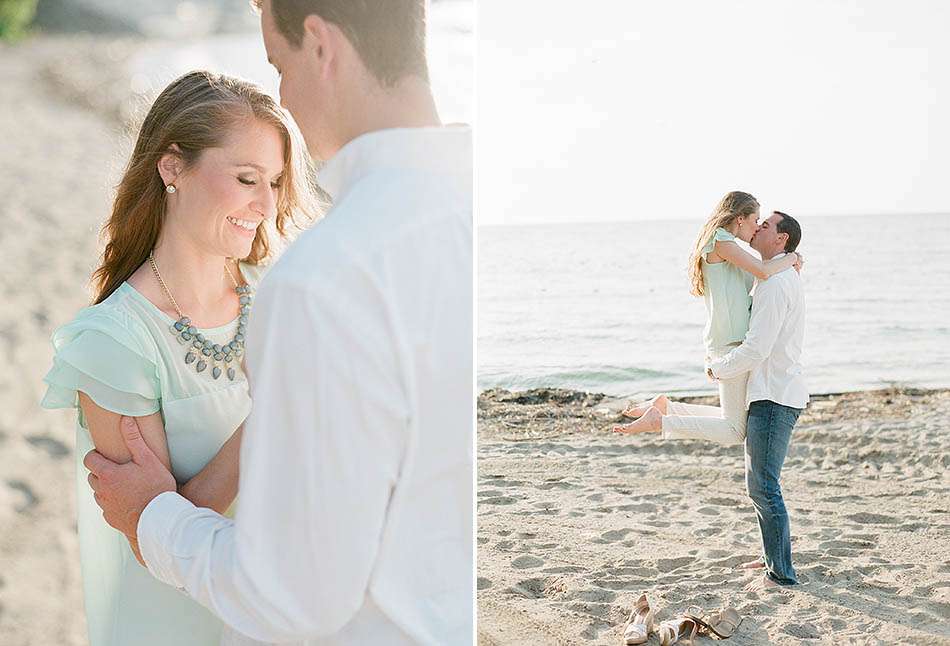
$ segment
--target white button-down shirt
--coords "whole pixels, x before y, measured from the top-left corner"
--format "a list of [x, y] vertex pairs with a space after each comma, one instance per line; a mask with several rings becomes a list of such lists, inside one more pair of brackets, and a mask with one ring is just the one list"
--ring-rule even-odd
[[243, 434], [238, 511], [233, 522], [207, 509], [200, 509], [173, 492], [160, 495], [148, 505], [137, 527], [142, 554], [154, 576], [185, 591], [237, 631], [259, 641], [316, 645], [469, 644], [473, 638], [473, 271], [471, 130], [460, 127], [385, 130], [363, 135], [341, 148], [320, 173], [320, 185], [335, 199], [331, 213], [298, 238], [261, 282], [249, 324], [247, 358], [253, 406]]
[[742, 344], [724, 356], [709, 363], [713, 374], [719, 379], [728, 379], [750, 371], [745, 408], [754, 401], [767, 400], [790, 407], [803, 409], [809, 401], [809, 394], [802, 375], [801, 355], [804, 337], [805, 306], [804, 293], [800, 277], [796, 270], [788, 269], [762, 281], [756, 281], [752, 291], [753, 299], [749, 329]]

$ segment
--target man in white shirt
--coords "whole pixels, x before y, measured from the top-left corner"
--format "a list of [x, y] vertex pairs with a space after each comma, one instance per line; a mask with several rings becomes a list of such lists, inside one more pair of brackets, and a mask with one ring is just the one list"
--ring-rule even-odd
[[[247, 359], [253, 405], [243, 435], [238, 513], [234, 521], [195, 506], [174, 492], [174, 481], [143, 443], [134, 423], [125, 417], [121, 428], [134, 461], [120, 466], [91, 451], [86, 458], [99, 503], [110, 525], [137, 540], [148, 571], [207, 606], [235, 631], [260, 642], [348, 645], [466, 644], [473, 641], [473, 528], [472, 153], [470, 129], [441, 127], [430, 90], [425, 55], [425, 0], [264, 0], [260, 5], [267, 56], [281, 74], [280, 98], [298, 122], [313, 156], [327, 160], [318, 181], [334, 200], [333, 210], [290, 247], [261, 283], [249, 325]], [[234, 632], [227, 644], [244, 640]]]
[[[707, 371], [713, 378], [728, 379], [746, 372], [750, 372], [746, 400], [748, 415], [746, 445], [746, 486], [756, 511], [763, 544], [763, 560], [744, 565], [750, 568], [764, 567], [766, 573], [747, 587], [752, 590], [777, 585], [793, 585], [798, 582], [792, 564], [789, 522], [780, 485], [780, 476], [794, 426], [810, 398], [802, 376], [801, 353], [803, 345], [805, 306], [800, 274], [792, 268], [754, 284], [752, 309], [749, 330], [742, 344], [708, 366]], [[795, 251], [801, 239], [801, 227], [795, 219], [781, 212], [774, 212], [759, 228], [749, 244], [767, 260]]]

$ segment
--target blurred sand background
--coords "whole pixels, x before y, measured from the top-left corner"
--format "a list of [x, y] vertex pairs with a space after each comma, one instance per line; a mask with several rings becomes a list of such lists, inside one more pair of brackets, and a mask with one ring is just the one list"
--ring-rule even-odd
[[[619, 436], [610, 432], [625, 401], [575, 391], [544, 389], [517, 393], [499, 390], [483, 392], [478, 401], [478, 576], [479, 644], [620, 644], [623, 625], [637, 596], [647, 592], [662, 621], [695, 604], [711, 610], [730, 604], [745, 617], [731, 644], [949, 644], [950, 632], [950, 391], [900, 389], [815, 397], [796, 427], [781, 480], [791, 522], [793, 558], [802, 586], [759, 593], [742, 592], [750, 577], [734, 567], [759, 556], [761, 543], [753, 509], [745, 493], [743, 449], [693, 441], [662, 441], [655, 435]], [[690, 398], [692, 402], [716, 404], [716, 397]], [[704, 636], [696, 644], [713, 642]]]

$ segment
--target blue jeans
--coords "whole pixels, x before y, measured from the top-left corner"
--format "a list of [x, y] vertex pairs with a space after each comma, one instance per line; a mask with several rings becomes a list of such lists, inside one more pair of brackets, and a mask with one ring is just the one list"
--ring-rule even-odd
[[781, 585], [793, 585], [798, 583], [792, 564], [789, 521], [780, 486], [781, 471], [785, 460], [793, 429], [802, 411], [766, 400], [752, 402], [749, 407], [745, 445], [746, 487], [756, 512], [762, 540], [766, 575]]

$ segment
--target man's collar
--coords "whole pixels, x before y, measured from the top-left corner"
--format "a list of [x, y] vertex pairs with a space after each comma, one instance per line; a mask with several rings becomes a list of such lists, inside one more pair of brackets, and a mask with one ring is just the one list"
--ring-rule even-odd
[[472, 132], [470, 126], [444, 126], [438, 127], [384, 129], [360, 135], [346, 144], [324, 164], [318, 175], [318, 183], [334, 200], [338, 199], [357, 181], [368, 173], [388, 168], [405, 169], [450, 170], [454, 172], [472, 172]]

